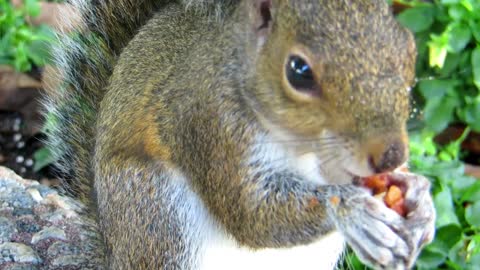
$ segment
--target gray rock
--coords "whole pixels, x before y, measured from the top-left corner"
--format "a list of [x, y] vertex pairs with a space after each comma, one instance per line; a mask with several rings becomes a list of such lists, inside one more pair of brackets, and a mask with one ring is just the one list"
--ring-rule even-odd
[[47, 195], [52, 194], [56, 194], [58, 193], [54, 190], [48, 187], [41, 185], [37, 186], [35, 186], [35, 189], [37, 189], [42, 197], [45, 198]]
[[29, 264], [25, 264], [16, 263], [9, 265], [2, 269], [7, 270], [35, 270], [40, 269], [37, 266]]
[[5, 243], [0, 245], [0, 262], [9, 262], [28, 263], [37, 264], [42, 262], [42, 261], [35, 251], [30, 247], [26, 245], [19, 243]]
[[45, 270], [102, 269], [102, 254], [97, 249], [94, 240], [99, 238], [95, 233], [95, 228], [89, 225], [94, 223], [86, 217], [78, 214], [84, 207], [80, 203], [60, 194], [55, 190], [33, 181], [25, 180], [16, 175], [12, 171], [0, 166], [0, 270]]
[[17, 206], [15, 206], [15, 211], [14, 209], [13, 214], [15, 216], [19, 216], [32, 215], [34, 214], [32, 209], [28, 208], [23, 208], [23, 207], [21, 208]]
[[70, 266], [79, 265], [83, 265], [88, 263], [88, 259], [84, 256], [80, 255], [64, 255], [56, 258], [51, 262], [52, 266], [59, 267]]
[[58, 242], [53, 243], [48, 249], [47, 253], [49, 257], [57, 257], [61, 255], [76, 255], [80, 254], [80, 249], [77, 247], [65, 242], [58, 241]]
[[36, 223], [35, 224], [35, 220], [28, 218], [24, 218], [16, 221], [16, 226], [19, 232], [28, 233], [35, 233], [41, 230], [41, 226]]
[[27, 194], [24, 187], [19, 183], [14, 180], [8, 179], [1, 179], [0, 184], [0, 204], [4, 205], [6, 202], [8, 206], [12, 206], [16, 208], [23, 209], [29, 209], [34, 205], [34, 201], [32, 197]]
[[42, 220], [43, 219], [54, 223], [65, 219], [66, 216], [65, 211], [66, 210], [60, 209], [59, 209], [54, 212], [45, 213], [41, 215]]
[[31, 243], [35, 245], [36, 244], [40, 241], [45, 239], [52, 238], [58, 239], [61, 240], [67, 240], [67, 238], [65, 232], [61, 229], [54, 227], [48, 227], [34, 234], [32, 238]]
[[17, 230], [14, 224], [9, 220], [3, 217], [0, 217], [0, 244], [10, 241], [10, 240], [13, 235], [13, 234], [17, 232]]

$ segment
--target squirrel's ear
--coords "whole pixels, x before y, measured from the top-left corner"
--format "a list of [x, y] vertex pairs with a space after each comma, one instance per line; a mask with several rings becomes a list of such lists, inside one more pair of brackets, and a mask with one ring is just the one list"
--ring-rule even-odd
[[257, 37], [257, 47], [260, 48], [264, 43], [267, 37], [270, 32], [272, 24], [272, 0], [253, 0], [252, 10], [251, 14], [251, 18], [253, 18], [253, 29]]

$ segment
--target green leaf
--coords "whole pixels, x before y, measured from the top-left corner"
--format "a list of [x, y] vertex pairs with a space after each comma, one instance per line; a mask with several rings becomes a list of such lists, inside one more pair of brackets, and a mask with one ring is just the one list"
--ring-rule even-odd
[[464, 174], [464, 167], [462, 162], [453, 160], [454, 161], [442, 162], [437, 160], [431, 167], [431, 169], [435, 176], [437, 176], [441, 181], [450, 186], [453, 181], [459, 176]]
[[23, 0], [26, 11], [29, 16], [31, 16], [35, 17], [39, 15], [41, 10], [40, 7], [39, 1], [37, 0]]
[[474, 37], [477, 42], [480, 42], [480, 20], [478, 21], [470, 20], [469, 22], [470, 30], [471, 30]]
[[465, 240], [462, 240], [457, 243], [449, 252], [449, 256], [448, 256], [450, 261], [449, 266], [452, 263], [456, 265], [455, 269], [460, 269], [465, 270], [466, 268], [466, 258], [467, 254], [465, 248]]
[[453, 201], [450, 189], [446, 186], [443, 186], [441, 191], [434, 195], [434, 202], [437, 215], [436, 224], [437, 228], [453, 224], [460, 225], [457, 217], [455, 213], [455, 210], [453, 205]]
[[476, 201], [480, 200], [480, 181], [472, 177], [462, 175], [454, 180], [452, 183], [452, 189], [455, 199], [461, 202], [461, 203], [465, 202], [469, 202]]
[[480, 262], [480, 253], [475, 253], [473, 254], [467, 258], [468, 262], [468, 264], [466, 268], [466, 270], [479, 270]]
[[464, 8], [465, 7], [468, 11], [469, 12], [475, 11], [474, 10], [474, 6], [473, 8], [472, 0], [461, 0], [460, 2]]
[[44, 66], [47, 62], [50, 57], [49, 52], [50, 47], [49, 49], [48, 43], [47, 43], [43, 41], [34, 41], [26, 47], [27, 52], [29, 57], [35, 65], [40, 66]]
[[445, 5], [449, 5], [456, 4], [460, 2], [460, 0], [441, 0], [441, 3]]
[[368, 269], [364, 265], [350, 248], [348, 251], [344, 259], [344, 265], [340, 266], [339, 265], [339, 270], [364, 270]]
[[433, 252], [440, 253], [447, 257], [450, 250], [454, 247], [456, 243], [462, 239], [462, 228], [458, 225], [452, 224], [443, 227], [439, 229], [437, 229], [435, 239], [431, 244], [427, 246], [428, 250]]
[[465, 210], [465, 217], [468, 223], [473, 226], [480, 228], [480, 201], [479, 201], [467, 206]]
[[444, 63], [439, 75], [444, 78], [450, 78], [452, 74], [459, 66], [462, 54], [460, 53], [448, 53], [444, 61]]
[[435, 269], [445, 261], [446, 256], [443, 254], [438, 252], [432, 251], [428, 249], [424, 249], [420, 255], [416, 262], [416, 265], [421, 268], [430, 269]]
[[447, 35], [443, 35], [439, 36], [435, 35], [431, 35], [431, 40], [428, 44], [429, 52], [429, 63], [430, 67], [437, 67], [442, 68], [444, 64], [448, 51], [447, 52], [448, 46], [448, 41], [449, 43], [448, 37]]
[[447, 97], [440, 97], [430, 98], [427, 102], [424, 111], [424, 115], [426, 124], [428, 128], [435, 132], [439, 132], [446, 128], [450, 122], [454, 119], [454, 110], [458, 105], [459, 101], [451, 97], [445, 96]]
[[434, 9], [430, 6], [420, 6], [412, 8], [406, 10], [397, 16], [398, 21], [404, 26], [408, 28], [414, 32], [419, 32], [427, 30], [433, 24], [434, 20]]
[[479, 101], [466, 105], [467, 106], [463, 109], [464, 115], [464, 120], [470, 127], [476, 131], [480, 131], [480, 100], [477, 100]]
[[424, 80], [420, 81], [419, 86], [419, 90], [423, 97], [428, 100], [429, 99], [435, 98], [442, 97], [449, 91], [453, 90], [453, 88], [459, 83], [455, 80], [447, 80], [437, 79], [433, 79], [431, 80]]
[[56, 161], [53, 154], [48, 148], [43, 147], [36, 151], [33, 156], [35, 162], [33, 170], [36, 172], [40, 171], [43, 168], [55, 162]]
[[472, 35], [469, 27], [465, 25], [459, 23], [457, 24], [450, 25], [448, 33], [449, 38], [448, 49], [449, 52], [457, 53], [463, 50], [467, 45], [470, 42]]
[[480, 90], [480, 45], [476, 45], [478, 46], [473, 50], [471, 58], [473, 60], [471, 60], [473, 72], [473, 77], [474, 83], [479, 90]]
[[[472, 238], [470, 242], [467, 247], [467, 252], [471, 253], [472, 254], [476, 254], [480, 255], [480, 234], [478, 234], [473, 237]], [[479, 263], [478, 265], [480, 265]]]
[[449, 15], [453, 20], [454, 21], [459, 21], [468, 16], [469, 11], [463, 6], [461, 5], [453, 5], [448, 9], [448, 13]]

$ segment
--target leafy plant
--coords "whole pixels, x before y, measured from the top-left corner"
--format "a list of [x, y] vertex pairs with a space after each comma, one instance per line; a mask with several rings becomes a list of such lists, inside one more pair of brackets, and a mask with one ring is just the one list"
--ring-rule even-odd
[[[416, 264], [416, 269], [426, 270], [435, 269], [445, 269], [466, 270], [480, 269], [480, 180], [464, 175], [464, 164], [461, 160], [464, 154], [461, 149], [461, 143], [471, 131], [480, 131], [480, 0], [435, 0], [433, 1], [396, 1], [410, 7], [398, 15], [398, 20], [415, 34], [418, 49], [417, 72], [418, 83], [414, 89], [416, 111], [420, 112], [419, 117], [411, 121], [410, 125], [418, 128], [410, 131], [410, 170], [426, 176], [432, 181], [432, 193], [437, 213], [436, 226], [436, 235], [434, 241], [423, 250]], [[466, 126], [465, 132], [459, 139], [445, 146], [436, 145], [434, 138], [448, 126], [454, 123], [460, 123]], [[341, 268], [358, 270], [367, 269], [350, 251]]]
[[53, 39], [53, 32], [45, 25], [34, 27], [27, 22], [26, 18], [38, 16], [40, 12], [39, 0], [25, 0], [22, 7], [18, 8], [14, 7], [8, 0], [0, 0], [0, 64], [12, 65], [16, 70], [24, 72], [31, 69], [32, 65], [43, 66], [49, 58], [49, 44]]
[[[437, 230], [434, 242], [425, 248], [417, 262], [417, 269], [480, 269], [480, 180], [464, 175], [464, 165], [461, 159], [463, 154], [460, 145], [470, 131], [480, 131], [480, 0], [437, 0], [430, 3], [415, 1], [408, 2], [412, 7], [398, 16], [399, 21], [415, 33], [418, 50], [417, 74], [419, 81], [415, 91], [420, 98], [419, 102], [423, 107], [423, 122], [425, 126], [423, 130], [412, 132], [410, 148], [411, 152], [410, 164], [413, 171], [428, 176], [432, 181], [432, 192], [437, 213], [436, 226]], [[441, 147], [434, 143], [434, 137], [452, 123], [461, 123], [467, 127], [462, 136], [457, 140]]]
[[480, 0], [436, 0], [432, 3], [418, 2], [405, 2], [413, 7], [398, 16], [399, 21], [414, 32], [417, 40], [418, 53], [417, 74], [419, 80], [417, 91], [422, 98], [421, 102], [424, 107], [424, 123], [428, 129], [437, 133], [441, 131], [450, 124], [454, 122], [462, 122], [469, 126], [475, 131], [480, 131], [480, 97], [479, 93], [480, 85]]
[[432, 135], [426, 131], [412, 135], [411, 149], [412, 153], [410, 163], [413, 170], [429, 177], [432, 181], [434, 202], [437, 212], [436, 226], [437, 230], [434, 242], [425, 248], [417, 262], [417, 269], [477, 269], [480, 264], [480, 181], [471, 177], [464, 175], [464, 165], [459, 159], [460, 155], [460, 144], [469, 132], [468, 127], [462, 137], [443, 148], [439, 148], [432, 140]]

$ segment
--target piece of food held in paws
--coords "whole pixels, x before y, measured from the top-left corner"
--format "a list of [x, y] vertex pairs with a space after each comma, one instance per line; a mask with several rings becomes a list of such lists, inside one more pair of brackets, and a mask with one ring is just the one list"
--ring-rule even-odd
[[386, 206], [390, 208], [396, 212], [403, 217], [406, 217], [408, 210], [405, 204], [406, 186], [401, 182], [396, 179], [395, 175], [402, 174], [409, 174], [407, 170], [403, 169], [392, 173], [387, 173], [379, 174], [367, 177], [363, 177], [359, 179], [358, 183], [363, 186], [371, 190], [373, 195], [384, 202]]

